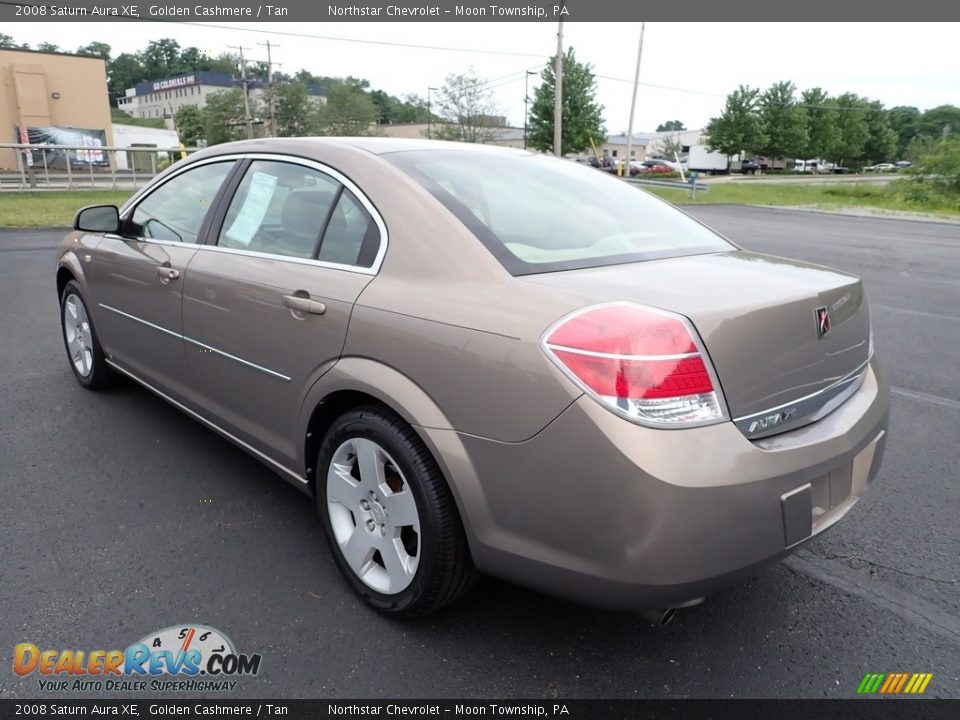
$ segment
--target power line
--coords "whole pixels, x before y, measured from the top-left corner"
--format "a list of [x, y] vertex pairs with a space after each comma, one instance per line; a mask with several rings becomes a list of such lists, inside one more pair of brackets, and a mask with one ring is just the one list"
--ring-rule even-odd
[[[722, 94], [709, 92], [675, 87], [643, 82], [638, 82], [640, 86], [648, 87], [685, 93], [724, 98], [728, 96]], [[605, 75], [595, 74], [595, 77], [614, 81], [632, 84], [634, 83], [633, 79], [628, 79], [609, 76]]]
[[389, 41], [375, 40], [284, 31], [263, 29], [262, 25], [256, 28], [235, 27], [216, 24], [185, 21], [171, 21], [171, 24], [194, 26], [244, 32], [310, 39], [334, 41], [407, 48], [447, 52], [458, 52], [462, 53], [542, 58], [542, 54], [513, 51], [502, 51], [486, 49], [477, 49], [427, 45]]

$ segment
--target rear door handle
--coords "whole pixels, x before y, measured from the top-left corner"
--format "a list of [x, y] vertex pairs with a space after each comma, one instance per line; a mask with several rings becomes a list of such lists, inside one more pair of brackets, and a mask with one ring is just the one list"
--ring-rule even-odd
[[321, 315], [325, 313], [326, 309], [325, 304], [297, 294], [283, 295], [283, 304], [293, 310], [305, 313]]
[[176, 279], [180, 277], [180, 272], [177, 270], [168, 266], [158, 266], [156, 270], [158, 276], [165, 282]]

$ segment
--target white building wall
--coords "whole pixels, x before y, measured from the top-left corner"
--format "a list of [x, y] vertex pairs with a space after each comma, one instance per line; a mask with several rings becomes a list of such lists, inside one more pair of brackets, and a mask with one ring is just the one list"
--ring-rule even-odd
[[[164, 150], [179, 147], [179, 139], [177, 133], [172, 130], [150, 128], [120, 124], [113, 124], [112, 128], [115, 147], [131, 148], [135, 145], [149, 146]], [[116, 169], [125, 170], [129, 169], [129, 161], [128, 154], [119, 151], [116, 155], [117, 162]]]

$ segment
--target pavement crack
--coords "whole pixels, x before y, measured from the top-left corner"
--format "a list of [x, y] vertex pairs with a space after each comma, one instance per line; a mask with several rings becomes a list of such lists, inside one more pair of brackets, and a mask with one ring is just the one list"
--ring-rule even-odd
[[862, 577], [837, 574], [824, 564], [818, 564], [816, 556], [797, 554], [783, 561], [782, 565], [795, 573], [809, 576], [813, 580], [832, 586], [844, 592], [861, 597], [897, 615], [907, 621], [954, 643], [960, 642], [960, 619], [942, 608], [911, 593], [890, 585], [871, 577], [868, 584], [863, 584]]
[[806, 551], [798, 555], [811, 559], [836, 560], [847, 561], [847, 565], [852, 569], [865, 565], [871, 569], [882, 569], [908, 577], [946, 585], [956, 585], [960, 583], [960, 579], [949, 579], [932, 577], [918, 573], [914, 573], [870, 560], [854, 554]]

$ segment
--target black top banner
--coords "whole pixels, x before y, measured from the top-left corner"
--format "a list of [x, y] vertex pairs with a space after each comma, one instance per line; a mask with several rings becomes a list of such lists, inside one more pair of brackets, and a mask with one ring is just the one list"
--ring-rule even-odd
[[[560, 20], [584, 22], [637, 21], [705, 21], [728, 22], [777, 21], [944, 21], [960, 19], [960, 4], [933, 0], [916, 0], [906, 3], [889, 0], [845, 0], [807, 0], [791, 3], [762, 0], [686, 0], [681, 3], [657, 3], [632, 0], [512, 0], [411, 0], [380, 2], [373, 0], [276, 0], [276, 4], [253, 2], [217, 2], [209, 0], [171, 0], [151, 2], [65, 0], [51, 3], [0, 0], [0, 22], [75, 21], [167, 21], [259, 23], [264, 22], [333, 22], [337, 21], [408, 22], [471, 22], [555, 22]], [[724, 33], [749, 34], [749, 26], [734, 30], [717, 28], [722, 48]]]

